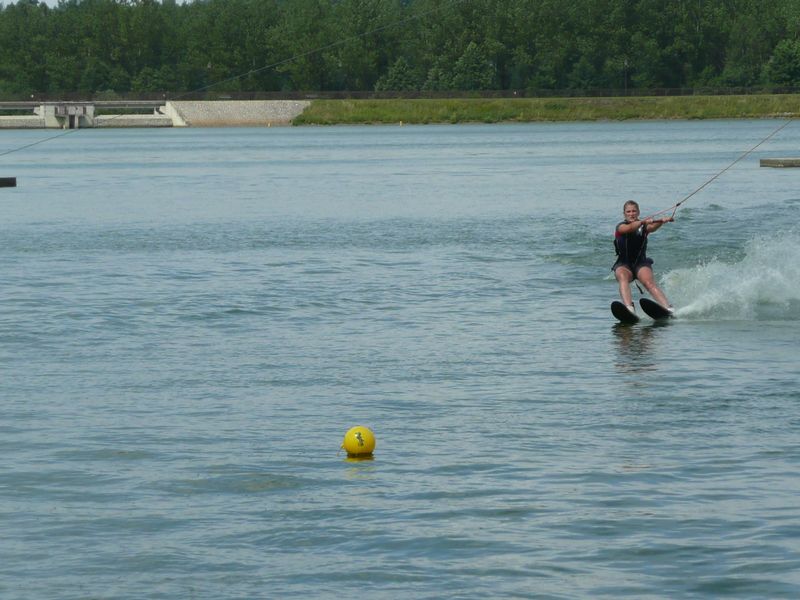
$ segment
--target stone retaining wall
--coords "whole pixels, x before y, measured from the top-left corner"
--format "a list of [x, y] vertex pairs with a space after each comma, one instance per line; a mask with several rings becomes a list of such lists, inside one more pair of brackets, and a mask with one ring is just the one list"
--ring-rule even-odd
[[0, 129], [41, 129], [45, 128], [45, 121], [43, 117], [36, 115], [29, 116], [27, 115], [14, 115], [12, 116], [4, 116], [0, 117]]
[[[93, 114], [80, 117], [80, 128], [103, 127], [109, 128], [132, 127], [215, 127], [288, 125], [310, 105], [310, 101], [279, 100], [277, 101], [171, 101], [151, 115], [143, 114], [99, 115]], [[54, 115], [36, 115], [23, 115], [0, 116], [0, 129], [29, 129], [60, 128], [65, 120], [57, 121]]]
[[259, 126], [288, 125], [309, 106], [310, 101], [279, 100], [281, 101], [172, 101], [167, 103], [166, 112], [171, 118], [174, 126], [205, 127], [240, 126]]
[[173, 127], [173, 121], [168, 115], [149, 115], [131, 114], [129, 115], [100, 115], [94, 117], [94, 127], [98, 128], [102, 127], [109, 128], [140, 128], [169, 127]]

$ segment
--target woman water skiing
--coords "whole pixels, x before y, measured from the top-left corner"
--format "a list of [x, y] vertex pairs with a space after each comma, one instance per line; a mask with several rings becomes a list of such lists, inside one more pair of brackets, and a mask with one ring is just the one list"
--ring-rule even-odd
[[664, 223], [675, 221], [672, 217], [668, 217], [656, 220], [651, 217], [640, 219], [640, 210], [637, 202], [630, 200], [623, 205], [624, 220], [616, 226], [614, 243], [617, 255], [617, 259], [612, 268], [619, 284], [619, 291], [623, 303], [632, 314], [636, 314], [630, 288], [631, 283], [635, 278], [642, 284], [658, 303], [672, 312], [672, 308], [664, 293], [656, 284], [652, 268], [653, 260], [646, 257], [646, 251], [648, 235], [660, 229]]

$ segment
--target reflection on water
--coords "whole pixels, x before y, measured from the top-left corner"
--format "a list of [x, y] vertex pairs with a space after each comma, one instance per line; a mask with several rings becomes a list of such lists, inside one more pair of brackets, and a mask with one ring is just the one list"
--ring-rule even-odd
[[653, 356], [654, 343], [658, 340], [658, 330], [668, 324], [664, 323], [655, 323], [645, 326], [635, 326], [616, 323], [612, 330], [616, 341], [617, 355], [616, 368], [622, 372], [633, 373], [649, 371], [656, 368], [656, 362]]

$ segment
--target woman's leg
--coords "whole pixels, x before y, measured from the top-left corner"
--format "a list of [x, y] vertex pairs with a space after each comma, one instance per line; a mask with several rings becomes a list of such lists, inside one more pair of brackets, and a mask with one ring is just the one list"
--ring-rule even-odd
[[663, 292], [656, 283], [652, 269], [648, 266], [643, 266], [638, 269], [635, 277], [639, 280], [658, 303], [665, 307], [671, 307], [668, 300]]
[[623, 303], [629, 307], [633, 306], [633, 302], [630, 288], [630, 284], [633, 279], [633, 273], [628, 267], [622, 266], [618, 266], [615, 270], [615, 276], [619, 284], [619, 292]]

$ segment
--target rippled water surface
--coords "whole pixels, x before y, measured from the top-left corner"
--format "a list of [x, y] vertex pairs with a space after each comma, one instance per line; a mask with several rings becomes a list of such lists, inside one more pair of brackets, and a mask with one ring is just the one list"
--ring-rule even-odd
[[[607, 308], [616, 293], [611, 236], [625, 199], [636, 198], [646, 214], [673, 206], [782, 124], [750, 121], [272, 129], [84, 130], [2, 157], [0, 176], [17, 176], [18, 188], [0, 190], [0, 593], [3, 598], [256, 598], [260, 597], [523, 598], [796, 598], [800, 593], [800, 397], [798, 352], [800, 301], [800, 171], [759, 168], [758, 158], [792, 156], [800, 145], [800, 126], [790, 126], [682, 205], [675, 221], [650, 238], [657, 277], [679, 311], [672, 323], [616, 326]], [[345, 430], [358, 423], [372, 428], [378, 440], [373, 461], [350, 461], [339, 449]], [[0, 132], [0, 152], [44, 138], [43, 132]]]

